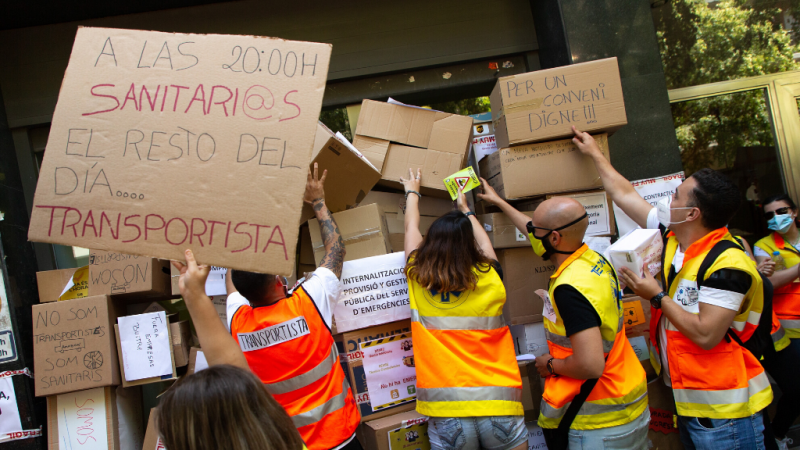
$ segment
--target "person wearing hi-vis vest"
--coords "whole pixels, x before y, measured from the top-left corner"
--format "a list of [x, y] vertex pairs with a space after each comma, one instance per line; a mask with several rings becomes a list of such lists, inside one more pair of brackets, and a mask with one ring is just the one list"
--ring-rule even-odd
[[786, 437], [786, 433], [800, 414], [800, 383], [797, 383], [797, 376], [800, 372], [800, 283], [798, 279], [800, 268], [800, 235], [797, 228], [797, 209], [793, 200], [788, 195], [782, 194], [767, 198], [762, 205], [768, 228], [774, 232], [755, 243], [754, 256], [758, 262], [761, 273], [768, 276], [774, 287], [773, 300], [773, 312], [779, 322], [772, 332], [776, 353], [770, 358], [764, 357], [763, 366], [779, 385], [781, 394], [772, 423], [773, 432], [780, 448], [787, 449], [791, 439]]
[[233, 270], [228, 273], [227, 319], [230, 331], [239, 344], [251, 369], [262, 381], [267, 389], [284, 408], [299, 431], [309, 450], [346, 449], [362, 449], [357, 439], [353, 439], [361, 418], [352, 391], [341, 367], [338, 351], [331, 333], [332, 307], [340, 292], [340, 280], [345, 250], [338, 227], [324, 200], [324, 183], [327, 171], [319, 179], [317, 163], [309, 174], [303, 201], [312, 205], [319, 223], [325, 248], [325, 254], [318, 268], [288, 296], [286, 279], [278, 276]]
[[[573, 141], [582, 153], [594, 161], [605, 189], [616, 205], [641, 227], [661, 230], [664, 241], [662, 260], [663, 289], [647, 269], [642, 277], [625, 268], [620, 269], [620, 280], [636, 294], [651, 301], [651, 361], [673, 393], [677, 410], [680, 439], [686, 449], [765, 449], [765, 430], [762, 412], [773, 400], [772, 390], [764, 369], [754, 355], [739, 343], [750, 339], [760, 322], [764, 299], [762, 279], [751, 260], [738, 245], [726, 226], [734, 215], [741, 201], [738, 188], [722, 174], [709, 169], [701, 169], [685, 180], [671, 197], [663, 197], [655, 208], [639, 195], [628, 180], [618, 173], [603, 155], [593, 138], [573, 128], [575, 136]], [[714, 248], [724, 248], [710, 264], [700, 280], [700, 268]]]
[[556, 197], [540, 204], [531, 219], [508, 204], [483, 180], [484, 194], [478, 194], [479, 198], [500, 207], [519, 229], [527, 232], [535, 253], [556, 266], [547, 291], [537, 291], [544, 301], [544, 325], [550, 353], [536, 358], [536, 367], [542, 377], [546, 377], [539, 420], [549, 449], [581, 449], [588, 450], [610, 448], [647, 449], [647, 434], [650, 417], [648, 406], [646, 374], [625, 334], [619, 282], [611, 264], [582, 242], [589, 222], [584, 207], [572, 198]]
[[522, 382], [509, 329], [503, 320], [502, 311], [506, 298], [501, 269], [487, 234], [468, 206], [463, 192], [458, 192], [457, 209], [433, 221], [424, 239], [419, 231], [420, 170], [415, 174], [409, 169], [409, 179], [400, 179], [405, 188], [406, 194], [404, 247], [407, 259], [406, 271], [410, 297], [412, 337], [416, 370], [417, 413], [429, 416], [428, 433], [432, 450], [527, 449], [527, 436], [522, 401]]

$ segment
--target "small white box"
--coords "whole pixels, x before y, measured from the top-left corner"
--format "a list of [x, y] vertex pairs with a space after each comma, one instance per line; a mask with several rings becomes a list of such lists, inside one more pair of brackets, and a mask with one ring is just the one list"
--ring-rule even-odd
[[535, 323], [509, 326], [517, 355], [526, 354], [532, 354], [538, 357], [549, 352], [543, 322]]
[[627, 268], [643, 277], [645, 266], [654, 277], [661, 269], [661, 257], [663, 246], [659, 230], [651, 229], [633, 229], [608, 248], [606, 255], [614, 267], [618, 272], [623, 267]]

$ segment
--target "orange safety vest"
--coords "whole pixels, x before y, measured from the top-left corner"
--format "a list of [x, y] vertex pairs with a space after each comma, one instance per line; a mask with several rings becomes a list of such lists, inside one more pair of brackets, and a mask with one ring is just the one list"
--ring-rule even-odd
[[[603, 352], [606, 359], [603, 374], [578, 412], [570, 428], [578, 430], [600, 429], [627, 424], [639, 417], [648, 405], [646, 374], [626, 336], [623, 321], [623, 310], [619, 295], [619, 284], [610, 264], [585, 244], [565, 261], [551, 277], [548, 295], [544, 300], [551, 305], [556, 321], [544, 317], [544, 326], [550, 352], [554, 358], [565, 359], [573, 355], [573, 350], [557, 305], [551, 300], [557, 287], [563, 285], [572, 286], [586, 298], [598, 314], [601, 320], [600, 331], [603, 343]], [[546, 378], [538, 423], [543, 428], [557, 428], [572, 401], [585, 381], [561, 375]]]
[[417, 374], [417, 413], [438, 417], [459, 417], [523, 415], [522, 384], [511, 335], [502, 315], [506, 294], [502, 281], [492, 266], [474, 270], [478, 277], [476, 289], [471, 291], [442, 293], [427, 290], [410, 277], [408, 281], [411, 312], [412, 336]]
[[338, 351], [330, 331], [320, 315], [313, 301], [301, 286], [293, 291], [293, 295], [271, 305], [258, 307], [242, 306], [234, 314], [231, 324], [231, 333], [239, 343], [251, 369], [262, 381], [266, 388], [283, 407], [292, 419], [309, 450], [322, 450], [334, 448], [353, 436], [360, 422], [360, 415], [351, 389], [340, 364]]
[[[773, 396], [769, 381], [763, 368], [755, 356], [732, 339], [724, 339], [711, 350], [704, 350], [681, 333], [672, 323], [666, 320], [668, 362], [674, 397], [678, 414], [684, 416], [720, 419], [731, 419], [748, 417], [764, 409], [772, 400]], [[698, 272], [705, 257], [715, 244], [723, 239], [735, 241], [726, 228], [720, 228], [701, 238], [686, 249], [683, 266], [679, 272], [670, 278], [670, 268], [679, 244], [674, 234], [670, 232], [663, 252], [662, 267], [665, 275], [667, 294], [676, 302], [696, 300], [700, 287], [697, 281]], [[744, 271], [751, 276], [752, 284], [731, 326], [731, 330], [744, 342], [750, 338], [758, 325], [763, 305], [763, 293], [762, 280], [750, 258], [742, 250], [728, 249], [720, 255], [707, 271], [706, 279], [718, 269], [729, 268]], [[652, 308], [651, 313], [651, 361], [659, 373], [661, 369], [658, 326], [663, 314], [663, 310]]]
[[[795, 280], [786, 285], [775, 289], [773, 295], [773, 309], [788, 337], [792, 339], [800, 338], [800, 283]], [[783, 258], [787, 268], [795, 267], [800, 261], [800, 252], [791, 245], [787, 245], [781, 234], [775, 232], [763, 238], [756, 243], [755, 245], [771, 255], [777, 250]]]

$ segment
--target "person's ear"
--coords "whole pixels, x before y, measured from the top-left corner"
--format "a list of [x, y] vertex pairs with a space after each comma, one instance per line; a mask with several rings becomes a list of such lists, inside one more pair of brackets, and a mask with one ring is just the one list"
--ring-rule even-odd
[[557, 231], [553, 231], [549, 237], [547, 238], [551, 240], [551, 243], [554, 248], [558, 246], [562, 240], [562, 235]]
[[689, 213], [686, 217], [687, 222], [691, 221], [700, 220], [701, 214], [702, 214], [699, 208], [695, 207], [693, 207], [689, 212]]

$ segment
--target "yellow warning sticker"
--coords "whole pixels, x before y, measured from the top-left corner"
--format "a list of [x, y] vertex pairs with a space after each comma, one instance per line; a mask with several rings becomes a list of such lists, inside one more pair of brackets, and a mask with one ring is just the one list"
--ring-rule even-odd
[[473, 168], [470, 166], [444, 179], [444, 183], [453, 200], [456, 200], [459, 192], [468, 192], [476, 187], [480, 186], [480, 181]]
[[640, 301], [634, 301], [630, 302], [625, 302], [623, 305], [624, 309], [624, 313], [623, 320], [626, 328], [628, 328], [641, 324], [645, 323], [646, 318]]
[[89, 274], [88, 266], [84, 266], [77, 269], [73, 275], [72, 279], [70, 280], [59, 298], [59, 301], [69, 300], [73, 299], [84, 298], [88, 296]]

